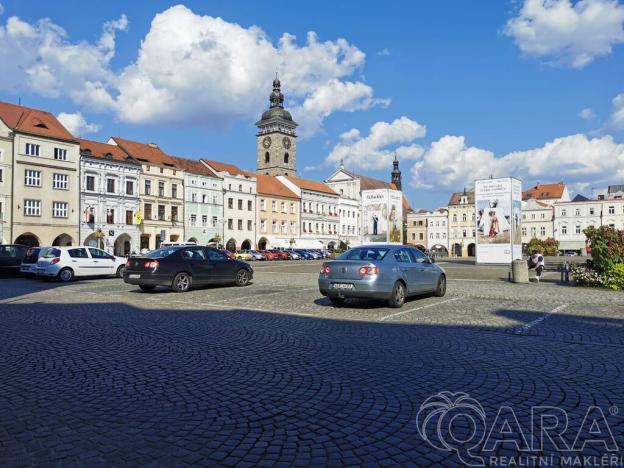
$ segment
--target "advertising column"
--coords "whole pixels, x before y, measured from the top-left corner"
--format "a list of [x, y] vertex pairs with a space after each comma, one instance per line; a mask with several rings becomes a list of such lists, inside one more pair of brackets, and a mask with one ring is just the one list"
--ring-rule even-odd
[[378, 189], [376, 190], [370, 190], [362, 191], [363, 219], [363, 238], [365, 243], [382, 242], [388, 242], [388, 224], [389, 208], [388, 189]]
[[475, 180], [476, 239], [476, 263], [510, 264], [513, 259], [521, 258], [521, 235], [520, 231], [521, 207], [521, 181], [513, 178], [500, 178], [496, 179]]
[[402, 243], [403, 223], [402, 217], [403, 213], [402, 204], [402, 191], [388, 190], [388, 220], [389, 242], [398, 243]]

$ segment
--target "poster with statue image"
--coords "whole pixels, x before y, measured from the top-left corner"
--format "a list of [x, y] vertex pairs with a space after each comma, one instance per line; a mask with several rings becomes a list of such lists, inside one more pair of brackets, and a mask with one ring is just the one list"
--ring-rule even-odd
[[362, 219], [363, 227], [363, 239], [365, 243], [386, 242], [402, 242], [402, 192], [388, 189], [362, 190], [362, 195], [363, 215]]
[[476, 238], [476, 263], [509, 263], [513, 260], [521, 257], [521, 237], [520, 233], [521, 205], [521, 181], [517, 179], [509, 178], [486, 179], [475, 181]]

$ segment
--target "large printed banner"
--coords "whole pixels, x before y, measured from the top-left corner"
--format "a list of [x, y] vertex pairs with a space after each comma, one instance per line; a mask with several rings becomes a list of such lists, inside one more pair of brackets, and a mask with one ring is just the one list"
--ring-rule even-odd
[[403, 212], [402, 205], [402, 192], [388, 189], [362, 190], [363, 221], [363, 238], [365, 243], [380, 242], [393, 242], [402, 243], [403, 222], [402, 217]]
[[500, 178], [496, 179], [475, 180], [476, 239], [476, 263], [490, 263], [499, 264], [510, 263], [515, 259], [521, 258], [521, 181], [514, 178]]

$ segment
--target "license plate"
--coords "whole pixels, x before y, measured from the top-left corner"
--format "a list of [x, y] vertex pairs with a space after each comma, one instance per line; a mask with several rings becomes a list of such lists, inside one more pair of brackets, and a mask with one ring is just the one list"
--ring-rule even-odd
[[129, 274], [128, 277], [133, 279], [137, 279], [140, 278], [140, 274]]
[[332, 289], [346, 290], [350, 289], [354, 289], [354, 285], [349, 283], [332, 283], [331, 288], [332, 286]]

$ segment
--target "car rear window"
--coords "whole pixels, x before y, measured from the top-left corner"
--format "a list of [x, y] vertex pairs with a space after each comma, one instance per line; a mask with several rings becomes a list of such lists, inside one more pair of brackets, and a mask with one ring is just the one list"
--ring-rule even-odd
[[340, 255], [337, 259], [340, 260], [381, 260], [385, 257], [389, 250], [388, 248], [377, 248], [373, 247], [371, 248], [354, 248], [347, 251]]
[[54, 248], [52, 248], [48, 250], [43, 257], [47, 259], [50, 258], [60, 257], [61, 252], [59, 251], [61, 250]]
[[174, 253], [179, 250], [180, 250], [181, 247], [177, 246], [175, 247], [167, 247], [154, 250], [145, 255], [146, 257], [151, 258], [163, 258], [168, 256]]
[[9, 245], [3, 245], [5, 246], [0, 246], [0, 257], [15, 257], [17, 254], [17, 250], [15, 246]]

